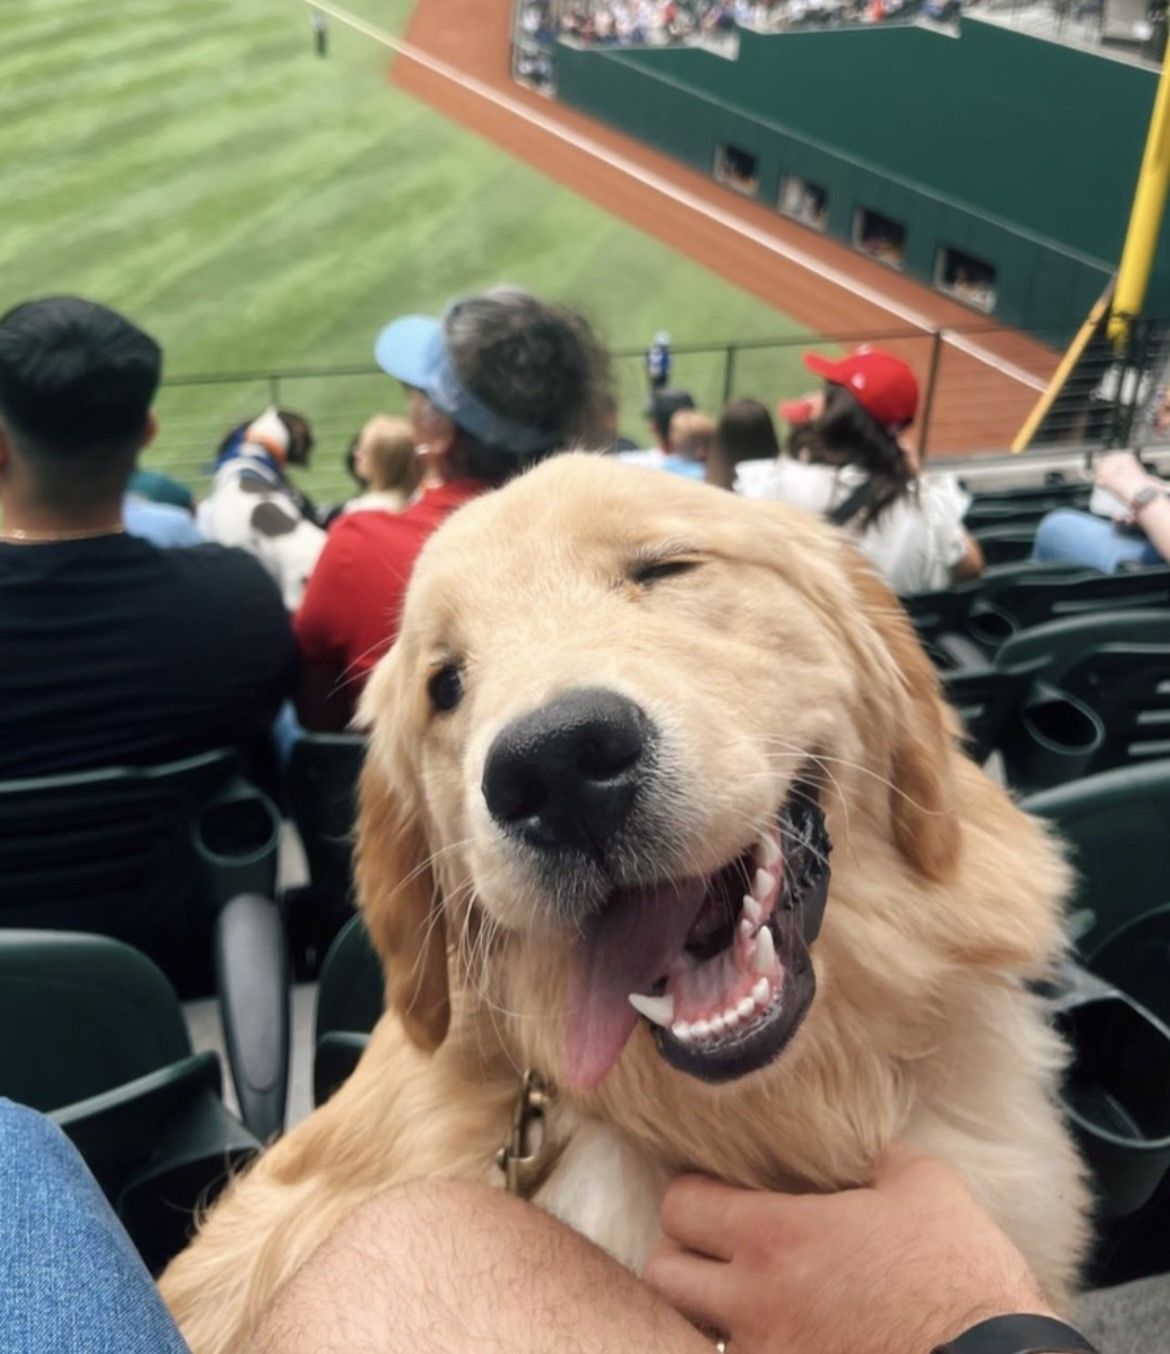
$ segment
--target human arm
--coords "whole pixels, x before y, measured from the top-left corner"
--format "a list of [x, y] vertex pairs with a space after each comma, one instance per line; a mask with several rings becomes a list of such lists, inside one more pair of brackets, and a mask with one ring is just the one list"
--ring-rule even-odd
[[249, 1349], [251, 1354], [477, 1354], [502, 1350], [517, 1354], [712, 1354], [712, 1345], [620, 1265], [575, 1232], [530, 1204], [481, 1186], [434, 1180], [407, 1185], [375, 1197], [347, 1219], [279, 1292], [263, 1317]]
[[1101, 458], [1096, 467], [1095, 482], [1126, 504], [1131, 504], [1138, 493], [1150, 486], [1158, 491], [1157, 496], [1133, 514], [1132, 518], [1146, 535], [1154, 549], [1166, 560], [1170, 560], [1170, 499], [1167, 495], [1167, 483], [1148, 473], [1133, 452], [1122, 451], [1112, 453]]
[[980, 545], [965, 529], [962, 533], [963, 553], [951, 567], [951, 582], [957, 584], [978, 578], [982, 573], [985, 566], [985, 559]]
[[1012, 1313], [1054, 1314], [1022, 1256], [980, 1207], [956, 1171], [941, 1162], [895, 1147], [877, 1164], [871, 1185], [833, 1195], [790, 1196], [739, 1190], [699, 1177], [680, 1177], [667, 1194], [663, 1212], [665, 1237], [644, 1271], [647, 1281], [691, 1320], [728, 1333], [738, 1354], [923, 1354], [989, 1318]]

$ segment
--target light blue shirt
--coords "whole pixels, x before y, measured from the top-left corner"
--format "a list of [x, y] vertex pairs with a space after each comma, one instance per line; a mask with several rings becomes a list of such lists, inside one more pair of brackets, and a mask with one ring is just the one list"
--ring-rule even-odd
[[185, 547], [202, 544], [205, 539], [190, 514], [178, 507], [157, 503], [128, 494], [123, 500], [123, 525], [129, 534], [145, 539], [162, 548]]

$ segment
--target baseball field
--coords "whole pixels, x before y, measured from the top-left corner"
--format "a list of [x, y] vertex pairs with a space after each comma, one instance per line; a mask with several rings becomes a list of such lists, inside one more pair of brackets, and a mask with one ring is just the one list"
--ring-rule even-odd
[[[328, 59], [314, 56], [308, 9], [298, 0], [140, 0], [22, 0], [7, 13], [0, 53], [0, 310], [37, 293], [77, 292], [116, 306], [141, 322], [164, 344], [170, 379], [243, 371], [261, 373], [369, 363], [373, 336], [385, 320], [501, 280], [520, 283], [583, 308], [615, 348], [642, 347], [656, 329], [667, 328], [681, 344], [807, 333], [790, 317], [448, 119], [389, 81], [387, 50], [340, 23], [331, 23]], [[222, 429], [261, 406], [270, 388], [260, 376], [236, 383], [167, 386], [161, 398], [162, 433], [145, 463], [195, 481]], [[280, 385], [281, 402], [307, 413], [319, 431], [319, 456], [305, 483], [324, 497], [345, 487], [339, 461], [348, 436], [368, 413], [400, 406], [395, 383], [379, 376], [286, 378]], [[681, 359], [676, 378], [710, 406], [720, 394], [721, 364], [715, 357]], [[413, 0], [358, 0], [349, 7], [392, 32], [406, 28]], [[640, 371], [634, 360], [620, 368], [624, 430], [642, 437]]]

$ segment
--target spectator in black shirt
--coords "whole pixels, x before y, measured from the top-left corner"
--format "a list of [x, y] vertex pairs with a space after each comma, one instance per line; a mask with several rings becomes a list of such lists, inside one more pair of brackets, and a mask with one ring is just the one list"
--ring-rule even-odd
[[112, 310], [77, 298], [59, 297], [26, 302], [0, 317], [0, 509], [0, 778], [28, 777], [118, 764], [159, 762], [229, 745], [250, 753], [266, 743], [270, 723], [295, 682], [295, 646], [279, 592], [260, 563], [242, 551], [211, 545], [167, 551], [124, 533], [121, 503], [139, 452], [156, 430], [151, 405], [160, 377], [161, 352], [154, 340]]

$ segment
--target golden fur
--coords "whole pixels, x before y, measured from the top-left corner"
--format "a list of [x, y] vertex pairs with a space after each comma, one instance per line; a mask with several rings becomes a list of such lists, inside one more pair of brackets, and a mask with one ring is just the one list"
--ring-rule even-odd
[[[673, 806], [690, 842], [685, 856], [663, 865], [662, 876], [713, 871], [768, 822], [808, 754], [817, 753], [834, 852], [829, 904], [814, 955], [819, 994], [790, 1048], [765, 1070], [712, 1087], [669, 1068], [641, 1023], [609, 1076], [593, 1094], [561, 1094], [549, 1130], [567, 1149], [539, 1200], [636, 1266], [652, 1240], [662, 1182], [687, 1168], [753, 1187], [826, 1189], [863, 1180], [875, 1153], [895, 1136], [951, 1159], [1022, 1249], [1057, 1302], [1068, 1293], [1085, 1245], [1086, 1192], [1054, 1098], [1064, 1051], [1024, 983], [1049, 971], [1061, 955], [1066, 869], [1049, 839], [955, 747], [953, 718], [901, 610], [843, 537], [802, 513], [583, 455], [561, 457], [461, 510], [425, 548], [410, 588], [399, 642], [374, 674], [363, 704], [374, 731], [361, 794], [358, 895], [387, 972], [388, 1007], [353, 1078], [230, 1188], [163, 1280], [163, 1293], [197, 1354], [237, 1350], [279, 1287], [361, 1201], [395, 1183], [428, 1175], [498, 1181], [493, 1154], [505, 1140], [521, 1067], [535, 1067], [557, 1084], [569, 938], [551, 926], [540, 886], [492, 829], [479, 790], [485, 751], [499, 727], [572, 685], [609, 685], [635, 698], [666, 731], [675, 768], [690, 791]], [[642, 587], [630, 579], [631, 561], [665, 546], [685, 549], [701, 567]], [[432, 715], [426, 698], [429, 674], [453, 656], [465, 663], [466, 696], [452, 713]]]

